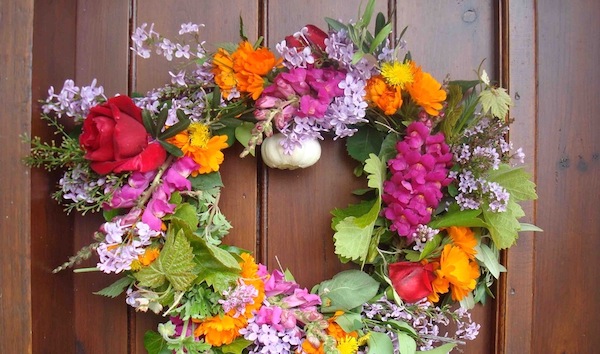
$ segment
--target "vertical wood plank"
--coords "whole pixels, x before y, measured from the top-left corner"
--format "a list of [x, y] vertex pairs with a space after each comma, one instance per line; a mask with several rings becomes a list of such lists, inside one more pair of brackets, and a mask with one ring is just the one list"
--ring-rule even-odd
[[0, 343], [0, 352], [7, 353], [13, 352], [32, 353], [31, 323], [32, 325], [30, 262], [30, 180], [29, 169], [21, 163], [21, 158], [27, 154], [28, 147], [20, 141], [20, 134], [30, 133], [32, 60], [31, 51], [33, 32], [33, 0], [14, 2], [3, 1], [0, 5], [0, 40], [3, 44], [0, 50], [0, 61], [3, 66], [0, 83], [0, 94], [4, 107], [0, 115], [0, 143], [3, 147], [0, 152], [0, 161], [9, 168], [3, 171], [0, 181], [0, 216], [1, 220], [0, 237], [1, 250], [0, 257], [0, 332], [2, 336]]
[[[505, 66], [502, 75], [514, 103], [510, 114], [515, 120], [511, 127], [510, 138], [515, 147], [522, 147], [526, 155], [526, 170], [535, 177], [536, 145], [536, 89], [535, 14], [534, 1], [505, 1], [503, 7], [503, 39], [505, 44], [502, 52]], [[531, 353], [533, 315], [534, 245], [534, 233], [521, 233], [516, 245], [506, 252], [506, 262], [507, 272], [504, 276], [499, 296], [500, 302], [497, 325], [498, 336], [496, 353]], [[534, 202], [522, 203], [522, 205], [527, 217], [524, 222], [536, 223]]]
[[[128, 73], [129, 1], [115, 0], [106, 1], [78, 0], [77, 9], [76, 84], [88, 86], [95, 77], [105, 89], [105, 94], [109, 97], [119, 93], [127, 93], [128, 81]], [[74, 275], [76, 349], [77, 353], [127, 353], [127, 319], [126, 304], [122, 301], [94, 295], [93, 292], [100, 290], [118, 279], [118, 275], [108, 276], [102, 273]], [[75, 219], [75, 252], [93, 241], [93, 235], [103, 221], [102, 215], [88, 215], [84, 217], [77, 215]], [[98, 256], [94, 256], [84, 266], [95, 266]]]
[[537, 210], [537, 223], [546, 231], [535, 239], [534, 315], [533, 328], [533, 352], [572, 353], [594, 353], [600, 345], [600, 325], [595, 315], [600, 313], [600, 304], [597, 300], [600, 296], [600, 258], [597, 253], [600, 248], [600, 221], [598, 210], [600, 194], [600, 123], [597, 117], [600, 107], [598, 95], [600, 43], [597, 39], [600, 34], [600, 22], [596, 19], [600, 11], [600, 2], [591, 0], [563, 1], [536, 1], [538, 40], [537, 67], [538, 73], [537, 160], [536, 171], [539, 199]]
[[[156, 31], [168, 38], [174, 39], [182, 23], [192, 22], [205, 25], [200, 31], [200, 39], [206, 41], [206, 49], [211, 52], [216, 50], [218, 44], [226, 42], [238, 43], [239, 39], [239, 16], [243, 17], [245, 33], [251, 41], [258, 38], [258, 2], [239, 0], [232, 1], [186, 0], [174, 2], [167, 2], [159, 0], [138, 1], [134, 19], [134, 28], [144, 23], [154, 23]], [[221, 168], [224, 185], [219, 205], [233, 227], [229, 235], [225, 236], [224, 242], [255, 252], [257, 239], [257, 218], [258, 196], [257, 163], [256, 159], [250, 156], [240, 160], [241, 150], [239, 146], [225, 150], [225, 160]], [[170, 82], [169, 71], [178, 72], [178, 65], [154, 54], [149, 60], [132, 56], [133, 80], [132, 90], [142, 93]], [[143, 346], [143, 335], [148, 330], [156, 330], [156, 324], [166, 320], [152, 314], [137, 313], [131, 329], [133, 333], [130, 344], [132, 353], [145, 353]]]
[[[351, 191], [362, 186], [363, 181], [355, 177], [352, 172], [356, 164], [346, 155], [344, 142], [327, 140], [322, 145], [321, 159], [317, 164], [306, 169], [290, 171], [283, 171], [272, 169], [265, 170], [268, 178], [266, 194], [266, 233], [263, 237], [263, 257], [269, 267], [275, 269], [279, 267], [278, 261], [284, 269], [289, 268], [300, 284], [309, 288], [348, 267], [341, 264], [334, 252], [331, 224], [331, 210], [336, 207], [345, 207], [352, 202], [358, 202], [351, 195]], [[270, 2], [268, 6], [267, 21], [268, 44], [272, 48], [287, 35], [292, 34], [307, 24], [313, 24], [324, 29], [328, 28], [322, 18], [327, 17], [338, 18], [345, 21], [358, 18], [361, 1], [323, 1], [313, 0], [300, 2], [288, 0]], [[379, 0], [375, 12], [387, 13], [387, 4]]]
[[[31, 278], [31, 305], [34, 315], [32, 319], [33, 353], [69, 353], [75, 351], [74, 297], [73, 290], [73, 274], [69, 269], [57, 274], [52, 274], [51, 270], [66, 261], [73, 253], [73, 218], [66, 215], [59, 204], [50, 198], [60, 177], [60, 172], [49, 174], [43, 169], [31, 169]], [[54, 138], [53, 130], [40, 119], [41, 107], [38, 101], [46, 98], [49, 85], [59, 89], [66, 78], [74, 78], [76, 41], [76, 2], [64, 0], [50, 2], [38, 0], [35, 4], [33, 39], [32, 124], [32, 135], [41, 137], [45, 142]], [[59, 26], [56, 25], [56, 18], [63, 18]]]

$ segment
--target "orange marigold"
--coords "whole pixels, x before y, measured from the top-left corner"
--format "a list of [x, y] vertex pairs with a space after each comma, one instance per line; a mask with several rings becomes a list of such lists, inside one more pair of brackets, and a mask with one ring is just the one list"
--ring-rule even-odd
[[302, 352], [297, 352], [299, 353], [312, 354], [325, 354], [323, 344], [320, 344], [319, 347], [314, 347], [308, 340], [304, 340], [302, 343]]
[[433, 116], [439, 116], [439, 111], [443, 108], [442, 103], [446, 98], [446, 92], [442, 89], [441, 84], [434, 79], [429, 73], [423, 72], [419, 66], [411, 62], [411, 67], [414, 79], [412, 83], [405, 85], [412, 99], [428, 113]]
[[389, 86], [383, 76], [377, 75], [368, 80], [366, 88], [366, 100], [370, 102], [377, 107], [384, 111], [384, 114], [389, 115], [396, 113], [396, 112], [402, 104], [401, 90], [400, 86]]
[[267, 75], [271, 70], [281, 63], [281, 59], [276, 59], [274, 54], [267, 47], [262, 47], [255, 49], [248, 41], [244, 41], [239, 44], [237, 49], [231, 56], [233, 63], [233, 70], [238, 90], [241, 92], [249, 92], [254, 100], [258, 99], [264, 88], [264, 82], [263, 77]]
[[244, 316], [248, 317], [251, 315], [252, 311], [257, 310], [260, 308], [265, 297], [264, 284], [263, 279], [258, 276], [258, 266], [253, 258], [250, 254], [246, 253], [241, 253], [242, 262], [240, 262], [241, 270], [240, 276], [246, 285], [251, 285], [258, 290], [258, 294], [253, 303], [246, 305]]
[[203, 336], [206, 343], [207, 343], [213, 346], [220, 346], [232, 343], [239, 335], [239, 330], [243, 328], [247, 325], [247, 318], [240, 316], [236, 318], [229, 315], [217, 315], [201, 321], [197, 320], [192, 320], [195, 322], [200, 322], [200, 324], [194, 331], [194, 336], [199, 337]]
[[428, 297], [430, 301], [435, 301], [439, 300], [439, 294], [445, 293], [450, 289], [453, 300], [458, 301], [462, 300], [470, 291], [474, 290], [479, 276], [479, 267], [477, 262], [470, 260], [468, 255], [459, 247], [448, 244], [443, 249], [439, 264], [439, 268], [435, 270], [437, 278], [431, 283], [434, 290], [433, 294]]
[[474, 233], [470, 228], [466, 227], [459, 227], [453, 226], [446, 229], [453, 242], [457, 246], [467, 254], [471, 260], [475, 259], [476, 250], [474, 249], [477, 245], [477, 240], [475, 237]]
[[217, 52], [213, 57], [213, 67], [212, 71], [216, 84], [218, 85], [222, 92], [223, 97], [227, 98], [233, 89], [236, 88], [236, 81], [233, 69], [233, 60], [230, 55], [225, 49], [219, 48]]
[[224, 160], [224, 155], [221, 150], [227, 147], [227, 135], [211, 136], [208, 127], [201, 123], [191, 123], [188, 129], [167, 140], [170, 143], [181, 149], [186, 156], [190, 156], [199, 166], [197, 170], [192, 172], [193, 177], [194, 175], [208, 173], [218, 171], [221, 164]]
[[336, 339], [336, 343], [343, 339], [349, 336], [356, 338], [358, 338], [358, 334], [355, 330], [349, 333], [344, 331], [340, 325], [336, 322], [337, 318], [345, 313], [342, 311], [336, 311], [334, 315], [328, 319], [329, 326], [326, 330], [327, 334], [331, 336]]

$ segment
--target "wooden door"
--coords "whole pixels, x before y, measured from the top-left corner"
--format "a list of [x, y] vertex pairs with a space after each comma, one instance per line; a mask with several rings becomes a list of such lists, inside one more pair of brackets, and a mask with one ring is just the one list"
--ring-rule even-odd
[[[517, 246], [504, 255], [509, 271], [497, 290], [498, 300], [474, 313], [482, 328], [479, 338], [465, 347], [465, 353], [590, 353], [600, 344], [599, 327], [592, 314], [600, 312], [597, 298], [599, 258], [595, 256], [600, 228], [595, 205], [599, 198], [597, 122], [593, 117], [600, 109], [596, 86], [600, 71], [595, 64], [600, 54], [598, 43], [600, 6], [592, 0], [558, 1], [399, 0], [378, 2], [378, 9], [395, 17], [396, 32], [409, 25], [406, 38], [414, 57], [437, 77], [469, 77], [482, 60], [490, 76], [508, 86], [515, 102], [512, 115], [518, 119], [510, 136], [514, 143], [525, 148], [539, 187], [540, 201], [526, 206], [529, 218], [547, 231], [542, 235], [523, 234]], [[141, 337], [146, 330], [154, 328], [159, 317], [132, 312], [122, 299], [109, 299], [91, 294], [115, 280], [102, 275], [62, 273], [54, 275], [49, 271], [89, 242], [100, 218], [65, 215], [49, 197], [58, 177], [34, 169], [26, 179], [17, 156], [24, 154], [15, 137], [24, 132], [49, 137], [49, 131], [39, 120], [37, 100], [45, 97], [48, 85], [60, 86], [67, 77], [83, 85], [95, 78], [106, 88], [107, 94], [141, 92], [167, 81], [168, 63], [160, 60], [140, 61], [128, 52], [130, 32], [139, 24], [153, 21], [164, 35], [176, 32], [181, 22], [205, 23], [202, 35], [209, 44], [237, 40], [239, 16], [244, 18], [246, 33], [251, 39], [263, 34], [269, 46], [309, 22], [323, 26], [323, 16], [345, 19], [357, 19], [360, 0], [255, 0], [179, 0], [175, 1], [71, 0], [2, 2], [0, 9], [12, 20], [2, 22], [3, 56], [14, 68], [0, 92], [17, 108], [2, 113], [3, 142], [2, 161], [12, 168], [5, 183], [1, 183], [2, 213], [10, 221], [2, 224], [4, 250], [0, 258], [2, 274], [0, 351], [4, 353], [144, 353]], [[319, 164], [302, 171], [279, 171], [265, 168], [258, 158], [237, 159], [238, 149], [227, 152], [223, 173], [225, 186], [222, 205], [234, 228], [227, 241], [253, 251], [259, 260], [275, 268], [277, 260], [294, 272], [298, 281], [308, 287], [343, 269], [332, 250], [329, 210], [352, 201], [350, 191], [360, 183], [352, 177], [353, 163], [346, 156], [342, 144], [327, 142]], [[32, 112], [33, 121], [21, 116], [22, 125], [14, 125], [14, 116]], [[20, 33], [21, 42], [13, 40], [12, 33]], [[30, 86], [31, 96], [20, 92]]]

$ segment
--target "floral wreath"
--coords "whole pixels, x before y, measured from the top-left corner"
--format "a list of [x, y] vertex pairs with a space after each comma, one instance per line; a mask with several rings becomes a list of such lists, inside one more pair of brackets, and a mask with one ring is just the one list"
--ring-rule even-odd
[[[505, 89], [492, 85], [484, 70], [479, 71], [477, 81], [438, 81], [413, 61], [401, 38], [390, 40], [392, 25], [380, 12], [376, 17], [373, 34], [369, 31], [374, 5], [370, 0], [357, 23], [344, 23], [327, 18], [328, 32], [310, 24], [276, 44], [277, 55], [258, 41], [252, 45], [241, 31], [241, 41], [207, 53], [199, 36], [201, 25], [182, 23], [178, 41], [166, 39], [145, 23], [132, 35], [133, 51], [144, 59], [155, 54], [188, 60], [184, 70], [171, 74], [172, 83], [143, 95], [106, 97], [94, 79], [90, 86], [78, 87], [69, 79], [58, 94], [51, 87], [41, 115], [60, 134], [60, 142], [42, 142], [38, 136], [27, 140], [33, 148], [26, 162], [32, 166], [66, 170], [53, 197], [65, 203], [66, 211], [93, 212], [102, 210], [106, 220], [94, 235], [94, 241], [54, 271], [69, 268], [97, 252], [99, 259], [95, 270], [124, 276], [96, 294], [113, 297], [126, 293], [126, 303], [139, 311], [161, 313], [169, 319], [143, 337], [148, 353], [446, 353], [478, 335], [479, 325], [473, 322], [468, 310], [491, 295], [490, 287], [505, 269], [499, 262], [499, 250], [512, 246], [521, 231], [540, 231], [536, 226], [518, 222], [524, 214], [518, 202], [537, 198], [534, 185], [523, 168], [510, 164], [525, 155], [505, 140], [510, 121], [507, 117], [511, 101]], [[231, 226], [218, 207], [221, 179], [218, 169], [224, 158], [222, 150], [239, 142], [244, 146], [242, 158], [261, 146], [261, 158], [270, 168], [306, 168], [320, 159], [320, 139], [344, 139], [349, 155], [360, 164], [354, 173], [366, 177], [368, 188], [358, 191], [362, 202], [332, 211], [335, 252], [341, 260], [359, 265], [315, 286], [311, 292], [297, 284], [288, 270], [268, 270], [244, 250], [220, 244]], [[69, 132], [60, 121], [67, 119], [77, 128]], [[452, 331], [443, 334], [440, 329], [452, 323]]]

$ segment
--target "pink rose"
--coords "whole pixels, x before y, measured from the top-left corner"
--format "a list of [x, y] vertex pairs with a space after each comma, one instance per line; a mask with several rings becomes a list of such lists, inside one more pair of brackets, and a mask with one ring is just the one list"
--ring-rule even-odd
[[389, 265], [389, 275], [394, 288], [402, 300], [409, 303], [414, 303], [430, 295], [433, 291], [432, 286], [432, 282], [435, 278], [433, 271], [432, 264], [423, 265], [419, 263], [411, 262], [398, 262]]
[[166, 159], [166, 150], [156, 141], [150, 141], [150, 136], [143, 125], [141, 111], [128, 96], [116, 96], [104, 103], [92, 108], [83, 123], [83, 131], [79, 138], [80, 144], [86, 153], [85, 158], [90, 161], [91, 168], [97, 173], [103, 175], [113, 172], [135, 171], [146, 172], [154, 170], [160, 166]]

